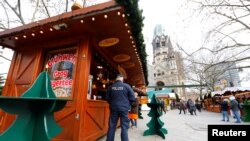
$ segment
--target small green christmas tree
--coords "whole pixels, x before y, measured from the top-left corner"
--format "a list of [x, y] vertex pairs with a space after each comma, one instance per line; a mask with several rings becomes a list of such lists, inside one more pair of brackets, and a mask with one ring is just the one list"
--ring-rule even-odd
[[159, 111], [159, 108], [161, 105], [156, 99], [154, 94], [151, 99], [151, 102], [147, 104], [151, 109], [149, 113], [148, 114], [149, 117], [151, 117], [151, 119], [149, 123], [147, 123], [147, 127], [149, 127], [149, 129], [145, 131], [144, 132], [143, 136], [152, 135], [156, 134], [160, 136], [164, 139], [165, 139], [165, 135], [163, 135], [168, 133], [167, 129], [163, 128], [162, 128], [164, 124], [165, 123], [160, 120], [160, 116], [162, 115], [162, 112]]

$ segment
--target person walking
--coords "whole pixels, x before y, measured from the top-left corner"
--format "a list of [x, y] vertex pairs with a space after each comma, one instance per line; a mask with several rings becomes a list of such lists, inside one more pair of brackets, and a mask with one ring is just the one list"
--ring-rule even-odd
[[225, 98], [221, 104], [221, 109], [222, 117], [222, 121], [225, 121], [225, 118], [227, 118], [227, 122], [229, 122], [228, 108], [228, 100], [226, 99]]
[[121, 134], [121, 141], [129, 141], [128, 135], [129, 123], [128, 112], [130, 109], [131, 104], [135, 101], [135, 96], [131, 87], [131, 86], [126, 83], [122, 82], [124, 81], [124, 77], [120, 74], [118, 74], [114, 83], [108, 87], [107, 92], [106, 99], [109, 104], [110, 113], [109, 120], [109, 124], [107, 136], [106, 141], [114, 141], [117, 124], [117, 123], [120, 118]]
[[165, 103], [164, 99], [160, 99], [160, 102], [161, 106], [160, 104], [161, 112], [164, 112], [166, 115]]
[[191, 115], [198, 115], [196, 113], [196, 109], [195, 104], [190, 98], [188, 102], [189, 107], [189, 111]]
[[186, 113], [186, 108], [185, 103], [182, 99], [180, 102], [179, 109], [179, 113], [180, 115], [182, 110], [183, 111], [185, 115]]
[[186, 103], [186, 107], [188, 111], [188, 113], [189, 111], [191, 115], [190, 108], [190, 103], [191, 99], [188, 99]]
[[137, 128], [137, 123], [139, 106], [139, 98], [136, 96], [138, 95], [135, 91], [135, 95], [136, 99], [135, 101], [131, 106], [131, 110], [129, 112], [129, 118], [131, 123], [131, 127], [132, 129]]
[[201, 102], [197, 100], [195, 104], [196, 108], [200, 113], [202, 108]]
[[234, 116], [236, 119], [236, 123], [241, 123], [240, 112], [239, 106], [237, 105], [239, 105], [237, 101], [234, 96], [231, 96], [229, 97], [230, 101], [230, 106]]

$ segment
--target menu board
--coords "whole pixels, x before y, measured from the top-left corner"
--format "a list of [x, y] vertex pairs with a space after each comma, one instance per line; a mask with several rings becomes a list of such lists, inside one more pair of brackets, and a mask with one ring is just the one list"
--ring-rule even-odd
[[72, 96], [72, 90], [73, 82], [74, 70], [76, 63], [76, 50], [66, 50], [62, 51], [50, 52], [48, 55], [48, 57], [46, 65], [46, 69], [50, 75], [52, 88], [57, 98], [58, 97], [67, 98]]

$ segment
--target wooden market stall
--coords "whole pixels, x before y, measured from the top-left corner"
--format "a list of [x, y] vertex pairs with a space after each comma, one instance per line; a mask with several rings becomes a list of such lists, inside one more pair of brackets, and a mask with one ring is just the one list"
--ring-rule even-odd
[[[105, 100], [105, 90], [113, 81], [116, 73], [121, 73], [126, 76], [125, 81], [135, 87], [145, 87], [147, 83], [146, 53], [141, 32], [142, 28], [142, 16], [138, 9], [138, 5], [134, 1], [127, 2], [111, 0], [107, 2], [79, 9], [46, 19], [4, 31], [0, 33], [0, 45], [14, 50], [14, 54], [2, 94], [4, 96], [19, 97], [28, 89], [29, 89], [40, 72], [46, 71], [50, 74], [51, 82], [54, 92], [58, 98], [69, 98], [73, 100], [68, 102], [65, 108], [55, 114], [56, 121], [63, 129], [62, 133], [53, 138], [53, 141], [93, 141], [106, 134], [108, 126], [108, 121], [109, 109], [108, 104]], [[0, 110], [0, 133], [4, 132], [13, 122], [16, 117]]]
[[250, 87], [228, 87], [226, 88], [222, 91], [224, 99], [226, 97], [228, 97], [232, 95], [236, 97], [236, 99], [241, 99], [250, 98]]
[[[235, 96], [236, 100], [240, 103], [244, 101], [246, 99], [250, 99], [250, 88], [248, 87], [226, 87], [224, 90], [220, 91], [215, 91], [211, 93], [213, 96], [209, 98], [206, 99], [206, 103], [208, 108], [207, 109], [208, 111], [219, 112], [220, 112], [220, 102], [224, 101], [222, 100], [224, 99], [228, 99], [229, 102], [229, 96]], [[241, 113], [243, 116], [243, 112], [241, 108]], [[230, 111], [230, 108], [227, 110]]]
[[[250, 100], [250, 87], [228, 87], [224, 89], [223, 92], [223, 99], [229, 99], [230, 96], [235, 96], [236, 100], [241, 104], [243, 104], [246, 99], [247, 101]], [[240, 109], [241, 116], [245, 115], [244, 114], [244, 110], [242, 109]]]
[[220, 108], [221, 96], [222, 98], [221, 92], [217, 91], [216, 91], [214, 92], [213, 92], [207, 96], [206, 97], [204, 100], [204, 106], [207, 111], [216, 112], [218, 113], [221, 112]]

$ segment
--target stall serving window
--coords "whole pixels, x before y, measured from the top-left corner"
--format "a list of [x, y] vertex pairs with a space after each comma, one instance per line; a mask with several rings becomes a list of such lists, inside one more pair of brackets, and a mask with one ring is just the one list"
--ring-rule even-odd
[[48, 70], [49, 76], [50, 74], [52, 88], [56, 96], [56, 97], [63, 98], [67, 98], [72, 97], [72, 90], [74, 74], [74, 71], [76, 63], [76, 50], [75, 46], [73, 49], [72, 47], [69, 49], [65, 49], [49, 51], [47, 54], [47, 58], [45, 64], [45, 68], [47, 72]]
[[96, 51], [92, 51], [96, 53], [92, 54], [91, 63], [90, 73], [91, 79], [89, 79], [89, 84], [91, 84], [92, 86], [89, 85], [89, 89], [92, 91], [89, 90], [90, 94], [89, 93], [88, 99], [105, 100], [106, 98], [106, 91], [108, 86], [113, 83], [117, 73], [117, 71], [111, 67], [106, 60], [103, 59], [100, 54], [97, 54]]

